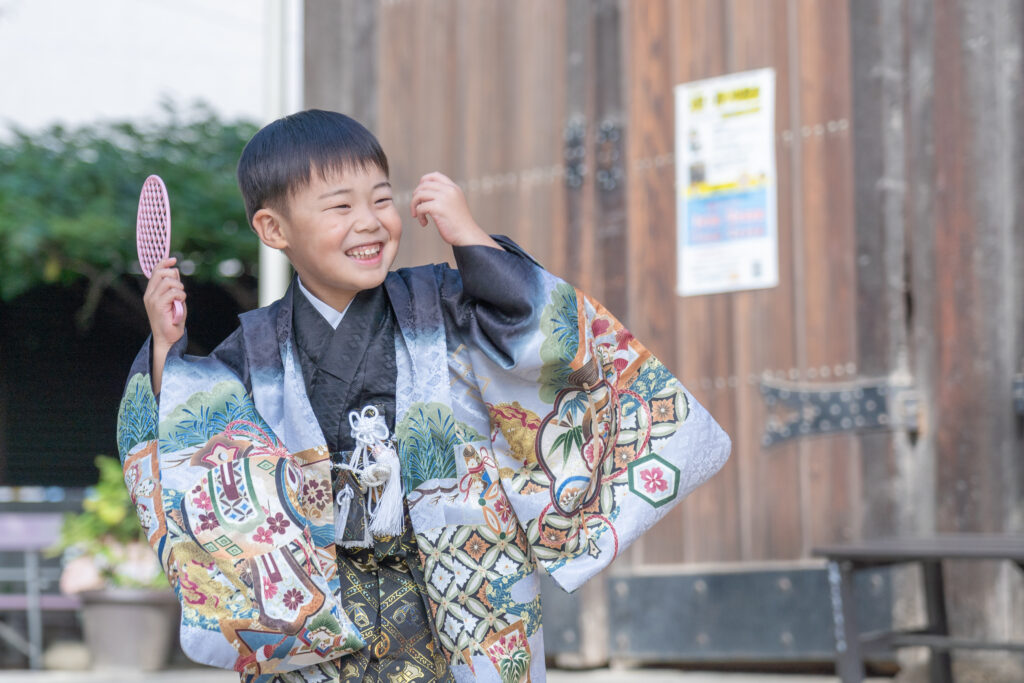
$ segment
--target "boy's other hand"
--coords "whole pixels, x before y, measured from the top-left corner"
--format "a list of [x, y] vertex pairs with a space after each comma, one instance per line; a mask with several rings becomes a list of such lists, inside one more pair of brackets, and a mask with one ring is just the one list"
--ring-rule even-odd
[[173, 311], [173, 301], [181, 301], [184, 308], [186, 296], [178, 269], [174, 267], [176, 259], [172, 257], [163, 260], [157, 264], [153, 271], [143, 298], [153, 336], [154, 350], [167, 350], [184, 335], [187, 310], [183, 311], [180, 321], [175, 325]]
[[432, 219], [444, 241], [453, 246], [464, 246], [481, 245], [500, 249], [499, 245], [482, 229], [474, 221], [461, 188], [453, 181], [442, 173], [434, 172], [422, 177], [412, 196], [411, 207], [412, 215], [423, 226], [428, 225], [428, 218]]

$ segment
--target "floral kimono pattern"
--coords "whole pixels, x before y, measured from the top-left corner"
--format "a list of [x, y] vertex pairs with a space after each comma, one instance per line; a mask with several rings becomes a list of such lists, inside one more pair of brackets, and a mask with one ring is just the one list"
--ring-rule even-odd
[[[729, 438], [672, 374], [601, 305], [541, 268], [507, 241], [504, 251], [483, 247], [455, 248], [458, 271], [441, 264], [391, 272], [385, 284], [400, 330], [395, 339], [397, 378], [395, 432], [409, 514], [420, 556], [434, 632], [456, 681], [544, 681], [544, 660], [538, 566], [569, 592], [602, 569], [682, 498], [720, 469], [729, 455]], [[216, 358], [194, 359], [175, 354], [166, 364], [157, 426], [144, 348], [123, 401], [119, 429], [127, 481], [153, 543], [183, 604], [182, 645], [197, 660], [265, 676], [259, 680], [337, 680], [343, 654], [363, 644], [341, 607], [333, 561], [331, 502], [316, 494], [327, 481], [326, 449], [305, 393], [293, 345], [287, 300], [243, 315], [241, 330], [221, 352], [245, 356], [247, 378], [240, 378]], [[267, 585], [298, 592], [265, 606]], [[268, 552], [283, 571], [269, 574], [260, 558]], [[238, 391], [248, 380], [252, 394]]]

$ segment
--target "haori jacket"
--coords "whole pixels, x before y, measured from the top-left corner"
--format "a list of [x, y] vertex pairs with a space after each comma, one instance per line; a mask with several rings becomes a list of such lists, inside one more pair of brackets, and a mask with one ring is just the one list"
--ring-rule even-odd
[[[394, 339], [397, 368], [394, 432], [407, 508], [415, 536], [434, 629], [455, 678], [461, 681], [544, 681], [544, 658], [538, 568], [570, 592], [601, 570], [674, 505], [723, 466], [731, 446], [726, 434], [663, 364], [597, 302], [539, 266], [507, 239], [503, 251], [483, 246], [455, 248], [457, 270], [440, 264], [393, 271], [383, 283], [400, 329]], [[330, 462], [325, 441], [306, 395], [292, 329], [293, 286], [281, 301], [240, 316], [241, 327], [208, 357], [184, 356], [185, 338], [176, 343], [166, 361], [159, 400], [152, 394], [148, 343], [133, 366], [119, 412], [118, 442], [127, 485], [145, 530], [182, 605], [181, 645], [193, 660], [273, 680], [337, 680], [339, 658], [365, 644], [346, 614], [338, 590]]]

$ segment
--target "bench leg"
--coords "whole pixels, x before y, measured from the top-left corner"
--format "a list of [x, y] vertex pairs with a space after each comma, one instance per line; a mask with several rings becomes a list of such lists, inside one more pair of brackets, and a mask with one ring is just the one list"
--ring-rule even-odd
[[29, 665], [32, 670], [42, 669], [42, 619], [41, 606], [40, 565], [38, 551], [26, 551], [25, 556], [27, 607], [26, 613], [27, 619], [29, 650]]
[[827, 570], [833, 614], [834, 632], [836, 647], [836, 672], [842, 683], [862, 683], [865, 674], [861, 651], [860, 636], [856, 621], [855, 604], [853, 593], [853, 568], [851, 563], [830, 561], [827, 566]]
[[[930, 634], [945, 636], [949, 636], [948, 623], [944, 595], [944, 586], [941, 561], [926, 561], [922, 563], [924, 591], [928, 621], [928, 630]], [[953, 683], [950, 652], [946, 650], [934, 650], [930, 652], [929, 665], [930, 683]]]

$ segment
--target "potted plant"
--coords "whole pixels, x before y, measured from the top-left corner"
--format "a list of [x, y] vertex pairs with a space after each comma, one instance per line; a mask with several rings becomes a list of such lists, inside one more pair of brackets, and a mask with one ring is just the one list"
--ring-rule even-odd
[[83, 633], [95, 668], [127, 668], [151, 670], [162, 668], [169, 658], [178, 620], [178, 603], [166, 580], [155, 554], [146, 541], [124, 482], [120, 462], [114, 457], [100, 456], [95, 459], [100, 473], [99, 483], [88, 492], [83, 504], [83, 512], [65, 516], [58, 543], [52, 550], [53, 554], [62, 554], [64, 566], [60, 581], [61, 592], [79, 595], [82, 602]]

